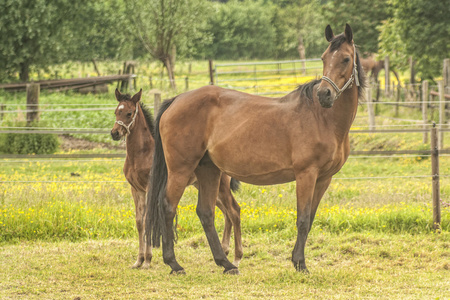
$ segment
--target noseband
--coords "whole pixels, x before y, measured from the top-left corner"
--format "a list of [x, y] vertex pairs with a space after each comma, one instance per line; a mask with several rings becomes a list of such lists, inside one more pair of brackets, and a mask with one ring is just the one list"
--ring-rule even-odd
[[138, 113], [138, 103], [136, 103], [136, 108], [135, 113], [133, 117], [131, 122], [127, 125], [120, 120], [116, 120], [115, 124], [116, 123], [122, 126], [127, 130], [127, 134], [130, 134], [130, 129], [133, 124], [134, 124], [136, 117]]
[[329, 77], [325, 76], [321, 78], [326, 81], [335, 89], [337, 93], [334, 100], [337, 100], [342, 93], [348, 88], [352, 88], [351, 87], [354, 80], [356, 84], [356, 86], [360, 86], [358, 75], [356, 59], [356, 50], [355, 45], [353, 45], [354, 49], [354, 63], [352, 75], [350, 77], [341, 90]]

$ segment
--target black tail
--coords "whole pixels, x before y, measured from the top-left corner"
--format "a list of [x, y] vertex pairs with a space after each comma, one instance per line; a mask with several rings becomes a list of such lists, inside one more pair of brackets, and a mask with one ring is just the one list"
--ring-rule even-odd
[[234, 192], [238, 191], [240, 188], [240, 181], [237, 180], [233, 178], [231, 178], [230, 185], [231, 190]]
[[149, 185], [147, 196], [147, 210], [145, 224], [145, 235], [147, 244], [153, 244], [154, 247], [159, 247], [161, 236], [166, 233], [164, 208], [168, 173], [159, 128], [160, 119], [163, 113], [165, 112], [175, 99], [174, 97], [173, 99], [164, 101], [161, 106], [156, 119], [154, 136], [155, 140], [155, 149], [152, 167], [150, 172]]

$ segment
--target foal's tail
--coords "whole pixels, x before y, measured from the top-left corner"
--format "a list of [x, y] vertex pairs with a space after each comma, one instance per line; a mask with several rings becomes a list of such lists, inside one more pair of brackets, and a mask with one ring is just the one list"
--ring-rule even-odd
[[173, 102], [175, 98], [164, 101], [161, 106], [156, 119], [154, 136], [155, 140], [155, 149], [152, 167], [150, 172], [149, 185], [147, 196], [147, 209], [145, 223], [145, 235], [147, 244], [149, 245], [153, 244], [154, 247], [159, 247], [161, 235], [165, 235], [166, 231], [164, 210], [166, 190], [168, 174], [159, 128], [160, 119], [163, 114]]

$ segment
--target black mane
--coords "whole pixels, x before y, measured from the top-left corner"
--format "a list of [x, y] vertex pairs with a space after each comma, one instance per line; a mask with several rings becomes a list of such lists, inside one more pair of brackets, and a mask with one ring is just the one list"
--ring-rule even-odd
[[[360, 85], [358, 88], [358, 98], [364, 97], [363, 90], [366, 85], [366, 81], [365, 74], [362, 68], [359, 57], [359, 52], [355, 47], [356, 51], [356, 62], [357, 66], [358, 78]], [[312, 101], [313, 97], [313, 89], [314, 85], [321, 83], [321, 79], [317, 80], [313, 80], [302, 85], [300, 85], [297, 89], [300, 93], [300, 97], [305, 97]], [[336, 35], [330, 43], [330, 51], [335, 51], [339, 49], [343, 43], [347, 41], [344, 34]]]
[[155, 132], [154, 127], [154, 120], [152, 114], [149, 109], [143, 102], [139, 102], [140, 104], [140, 106], [144, 115], [146, 123], [149, 128], [152, 135], [153, 137]]

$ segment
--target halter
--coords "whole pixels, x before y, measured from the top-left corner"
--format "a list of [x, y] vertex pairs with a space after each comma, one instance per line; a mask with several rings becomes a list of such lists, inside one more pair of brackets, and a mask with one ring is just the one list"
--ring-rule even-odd
[[127, 134], [130, 134], [130, 128], [133, 124], [135, 121], [136, 117], [138, 113], [138, 106], [139, 106], [137, 102], [136, 104], [136, 108], [135, 113], [133, 117], [131, 122], [127, 125], [120, 120], [116, 120], [116, 122], [114, 122], [122, 126], [127, 130]]
[[352, 74], [349, 79], [341, 89], [329, 78], [325, 76], [321, 78], [326, 81], [335, 89], [337, 93], [334, 100], [335, 102], [345, 90], [350, 87], [350, 89], [354, 80], [356, 84], [356, 86], [360, 86], [358, 75], [356, 59], [356, 50], [355, 45], [353, 45], [354, 49], [354, 65]]

